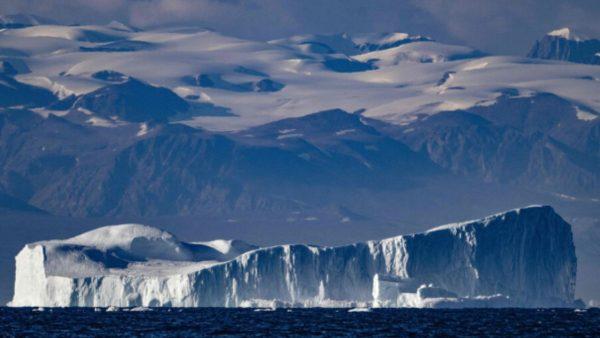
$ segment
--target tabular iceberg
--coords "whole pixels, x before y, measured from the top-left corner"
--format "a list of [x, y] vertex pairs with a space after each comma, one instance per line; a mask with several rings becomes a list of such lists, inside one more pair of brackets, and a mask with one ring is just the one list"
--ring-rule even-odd
[[133, 224], [103, 227], [66, 240], [45, 241], [26, 245], [16, 257], [15, 294], [10, 306], [180, 306], [184, 307], [203, 306], [233, 307], [248, 306], [316, 306], [433, 307], [520, 306], [528, 307], [569, 306], [573, 305], [577, 264], [570, 226], [549, 206], [532, 206], [495, 215], [479, 220], [437, 227], [424, 233], [407, 235], [337, 247], [322, 247], [307, 245], [286, 245], [258, 248], [240, 241], [217, 241], [201, 243], [188, 243], [177, 240], [173, 235], [155, 228]]

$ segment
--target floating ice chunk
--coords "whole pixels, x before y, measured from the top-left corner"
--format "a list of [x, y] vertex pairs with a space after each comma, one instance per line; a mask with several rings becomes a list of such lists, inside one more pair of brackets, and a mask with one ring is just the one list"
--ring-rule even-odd
[[147, 307], [135, 307], [130, 309], [131, 312], [145, 312], [152, 311], [152, 309]]
[[321, 247], [297, 244], [260, 248], [218, 240], [210, 244], [181, 242], [171, 234], [158, 229], [134, 224], [104, 227], [66, 240], [45, 241], [26, 245], [16, 257], [15, 294], [10, 306], [32, 306], [145, 307], [168, 306], [186, 307], [201, 306], [268, 308], [299, 307], [478, 307], [515, 306], [523, 307], [572, 306], [574, 302], [576, 259], [570, 226], [548, 206], [534, 206], [494, 215], [480, 220], [442, 226], [421, 234], [407, 235], [337, 247]]

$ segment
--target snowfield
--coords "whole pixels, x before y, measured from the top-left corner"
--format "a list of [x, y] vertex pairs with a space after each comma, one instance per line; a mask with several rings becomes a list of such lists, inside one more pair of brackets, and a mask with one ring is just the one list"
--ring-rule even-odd
[[[19, 81], [46, 88], [61, 97], [84, 94], [105, 86], [107, 82], [93, 77], [93, 73], [109, 70], [146, 81], [154, 85], [166, 87], [194, 101], [229, 108], [231, 113], [225, 116], [206, 111], [177, 121], [193, 126], [214, 130], [239, 130], [284, 118], [301, 116], [326, 109], [339, 108], [349, 111], [363, 110], [363, 115], [398, 124], [408, 121], [416, 114], [431, 114], [444, 110], [461, 109], [492, 102], [503, 91], [513, 88], [523, 93], [550, 92], [597, 112], [600, 106], [596, 93], [600, 92], [600, 82], [592, 80], [600, 77], [600, 68], [592, 66], [505, 56], [489, 56], [467, 47], [448, 45], [419, 36], [410, 36], [404, 33], [313, 36], [299, 36], [267, 42], [251, 41], [225, 36], [213, 31], [194, 29], [139, 31], [115, 23], [105, 26], [71, 26], [41, 25], [18, 29], [0, 30], [0, 52], [8, 62], [23, 62], [31, 72], [23, 71], [15, 76]], [[239, 90], [268, 80], [282, 85], [282, 89], [270, 91]], [[451, 80], [439, 85], [446, 74], [452, 74]], [[189, 78], [208, 79], [191, 84]]]
[[481, 220], [442, 226], [421, 234], [408, 235], [338, 247], [322, 247], [298, 244], [258, 248], [239, 241], [217, 241], [201, 243], [186, 243], [159, 229], [133, 224], [103, 227], [69, 239], [39, 242], [26, 245], [16, 257], [17, 266], [14, 297], [10, 306], [83, 306], [96, 307], [181, 306], [270, 307], [287, 306], [300, 307], [323, 306], [350, 307], [496, 307], [513, 306], [536, 307], [573, 305], [577, 264], [570, 226], [549, 207], [533, 206], [487, 217]]

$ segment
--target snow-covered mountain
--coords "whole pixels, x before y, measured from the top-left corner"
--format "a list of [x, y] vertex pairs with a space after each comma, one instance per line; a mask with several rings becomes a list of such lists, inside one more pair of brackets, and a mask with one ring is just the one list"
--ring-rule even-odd
[[533, 58], [558, 60], [597, 65], [600, 64], [600, 40], [596, 39], [589, 39], [581, 36], [574, 32], [569, 28], [561, 28], [548, 33], [540, 40], [535, 42], [527, 56]]
[[[523, 306], [527, 307], [573, 306], [577, 263], [570, 225], [549, 207], [529, 207], [491, 216], [481, 220], [442, 226], [420, 234], [408, 235], [338, 247], [321, 247], [306, 245], [283, 245], [257, 249], [244, 243], [231, 242], [183, 243], [168, 233], [151, 227], [130, 224], [104, 227], [69, 239], [39, 242], [26, 245], [16, 257], [15, 294], [10, 306], [282, 306], [353, 306], [357, 305], [407, 307]], [[236, 254], [227, 258], [222, 252], [232, 252]]]
[[[212, 130], [240, 130], [284, 118], [300, 116], [323, 110], [338, 108], [348, 111], [364, 110], [363, 115], [399, 124], [412, 120], [417, 114], [432, 114], [443, 110], [463, 109], [492, 102], [507, 89], [515, 89], [524, 93], [549, 92], [596, 111], [600, 111], [600, 104], [592, 99], [600, 86], [598, 69], [576, 64], [557, 64], [514, 57], [487, 56], [468, 47], [447, 45], [427, 38], [400, 33], [376, 34], [305, 35], [267, 42], [243, 40], [200, 29], [177, 29], [144, 31], [123, 29], [119, 26], [74, 26], [38, 25], [19, 29], [6, 29], [0, 33], [0, 58], [18, 70], [15, 80], [51, 90], [59, 98], [85, 95], [112, 83], [101, 78], [103, 73], [112, 72], [130, 76], [154, 86], [167, 88], [188, 101], [190, 114], [179, 122]], [[11, 102], [0, 102], [1, 107], [11, 106]]]

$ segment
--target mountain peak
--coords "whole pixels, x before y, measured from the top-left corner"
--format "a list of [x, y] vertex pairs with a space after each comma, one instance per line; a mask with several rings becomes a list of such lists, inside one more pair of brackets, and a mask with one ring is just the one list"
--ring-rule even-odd
[[302, 129], [306, 132], [323, 132], [328, 133], [337, 131], [341, 129], [347, 129], [356, 128], [360, 130], [366, 129], [370, 131], [372, 129], [362, 123], [358, 114], [353, 114], [341, 109], [329, 109], [295, 118], [290, 118], [274, 122], [275, 125], [284, 125], [290, 128]]
[[189, 107], [188, 103], [169, 89], [164, 87], [158, 87], [132, 77], [129, 77], [122, 82], [107, 85], [96, 90], [81, 96], [74, 105], [75, 108], [84, 108], [99, 115], [101, 118], [117, 118], [125, 121], [136, 122], [159, 121], [164, 121], [178, 113], [186, 111]]
[[582, 36], [578, 33], [575, 33], [573, 29], [566, 27], [558, 29], [557, 29], [547, 33], [546, 35], [549, 36], [564, 38], [564, 39], [577, 41], [586, 40], [586, 38]]
[[554, 30], [548, 33], [541, 39], [535, 42], [527, 56], [533, 58], [547, 59], [567, 61], [588, 64], [600, 64], [600, 40], [587, 38], [570, 28], [565, 28], [567, 27]]

